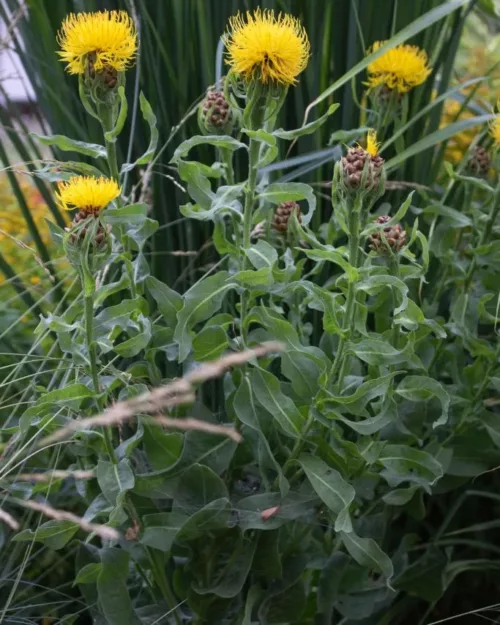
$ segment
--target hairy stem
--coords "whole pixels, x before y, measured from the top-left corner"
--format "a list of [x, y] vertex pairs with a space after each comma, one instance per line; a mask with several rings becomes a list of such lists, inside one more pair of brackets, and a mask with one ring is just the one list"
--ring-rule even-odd
[[[96, 395], [96, 399], [99, 411], [101, 413], [104, 409], [104, 404], [100, 392], [100, 386], [97, 361], [96, 348], [94, 338], [94, 299], [93, 294], [85, 296], [85, 329], [86, 343], [89, 355], [90, 369], [93, 385]], [[116, 465], [117, 459], [114, 450], [109, 429], [104, 426], [103, 434], [106, 450], [112, 462]]]
[[[255, 139], [250, 139], [249, 148], [249, 172], [247, 186], [246, 184], [243, 223], [243, 253], [241, 261], [241, 265], [242, 271], [248, 267], [248, 258], [245, 251], [250, 248], [251, 242], [251, 237], [253, 210], [254, 206], [257, 175], [257, 165], [259, 154], [259, 144]], [[249, 292], [245, 289], [241, 296], [241, 332], [244, 345], [247, 343], [247, 333], [244, 325], [244, 321], [248, 313], [249, 301]]]
[[[345, 372], [345, 368], [347, 361], [345, 357], [345, 346], [347, 341], [347, 337], [352, 335], [354, 324], [356, 292], [356, 283], [350, 280], [348, 285], [342, 331], [334, 361], [327, 380], [327, 388], [338, 375], [337, 385], [340, 389]], [[359, 262], [360, 228], [360, 219], [362, 204], [361, 199], [357, 197], [350, 213], [349, 222], [349, 262], [352, 267], [358, 268]]]

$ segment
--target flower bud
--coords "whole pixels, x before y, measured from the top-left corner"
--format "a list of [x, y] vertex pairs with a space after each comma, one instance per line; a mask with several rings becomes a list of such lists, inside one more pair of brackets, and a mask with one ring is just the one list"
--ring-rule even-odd
[[[405, 246], [407, 239], [407, 234], [400, 224], [385, 227], [371, 234], [369, 238], [369, 245], [370, 249], [382, 254], [386, 254], [389, 250], [396, 254]], [[373, 222], [379, 224], [387, 224], [392, 218], [388, 216], [380, 216]], [[383, 230], [384, 235], [381, 234]]]
[[198, 120], [201, 131], [205, 134], [228, 135], [232, 133], [235, 123], [235, 114], [230, 104], [226, 99], [222, 91], [213, 90], [208, 92], [205, 98], [200, 105], [198, 115]]
[[470, 156], [467, 165], [468, 173], [479, 178], [487, 178], [492, 163], [487, 149], [481, 146], [476, 146]]
[[364, 190], [369, 191], [377, 189], [381, 184], [384, 165], [384, 159], [378, 154], [372, 155], [360, 146], [349, 149], [341, 161], [344, 186], [349, 191], [356, 193], [360, 190]]
[[272, 222], [272, 226], [276, 231], [285, 234], [288, 229], [289, 221], [293, 213], [295, 213], [300, 224], [302, 221], [302, 216], [299, 204], [294, 201], [288, 201], [280, 204], [276, 207]]
[[111, 239], [109, 227], [101, 221], [99, 214], [91, 211], [87, 211], [83, 209], [76, 214], [73, 221], [64, 238], [64, 248], [68, 258], [75, 268], [85, 265], [93, 274], [104, 266], [111, 252]]

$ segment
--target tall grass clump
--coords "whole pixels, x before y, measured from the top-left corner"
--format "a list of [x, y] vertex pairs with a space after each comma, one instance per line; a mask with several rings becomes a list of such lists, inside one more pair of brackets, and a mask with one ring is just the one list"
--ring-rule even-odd
[[[169, 2], [83, 3], [31, 4], [28, 18], [14, 1], [0, 4], [4, 16], [17, 20], [10, 31], [39, 98], [42, 132], [30, 133], [5, 104], [6, 133], [19, 160], [3, 147], [2, 157], [18, 215], [7, 222], [0, 266], [11, 300], [2, 307], [0, 514], [2, 561], [0, 622], [52, 623], [242, 625], [427, 624], [492, 610], [500, 565], [495, 538], [500, 436], [497, 393], [499, 386], [498, 214], [500, 210], [500, 112], [468, 106], [487, 75], [449, 85], [463, 26], [475, 2], [379, 3], [360, 1], [244, 7], [175, 0]], [[40, 236], [42, 225], [23, 180], [30, 178], [37, 189], [51, 237]], [[441, 113], [452, 100], [469, 113], [448, 121]], [[471, 139], [458, 151], [452, 142], [464, 132]], [[29, 255], [21, 262], [10, 252], [18, 247]]]

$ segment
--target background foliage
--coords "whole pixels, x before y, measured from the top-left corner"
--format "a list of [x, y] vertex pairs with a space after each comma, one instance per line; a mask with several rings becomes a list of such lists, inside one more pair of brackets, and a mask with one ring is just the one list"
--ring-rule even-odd
[[[147, 149], [150, 129], [140, 113], [139, 90], [145, 93], [157, 118], [159, 147], [151, 168], [128, 174], [124, 182], [128, 198], [145, 203], [132, 216], [137, 227], [156, 220], [159, 227], [143, 248], [151, 273], [135, 298], [125, 298], [126, 277], [117, 272], [98, 296], [97, 337], [102, 343], [123, 333], [103, 362], [102, 376], [113, 400], [125, 399], [189, 370], [191, 365], [237, 347], [235, 294], [256, 284], [231, 284], [223, 271], [202, 279], [219, 259], [212, 242], [212, 223], [184, 218], [178, 208], [190, 201], [173, 154], [182, 142], [197, 133], [195, 106], [222, 69], [218, 41], [230, 14], [259, 5], [288, 11], [302, 18], [312, 44], [312, 59], [298, 86], [289, 93], [277, 127], [299, 128], [307, 106], [322, 93], [325, 101], [310, 116], [317, 119], [334, 102], [341, 105], [313, 134], [300, 138], [292, 149], [283, 141], [275, 161], [261, 172], [262, 184], [300, 182], [312, 184], [319, 203], [310, 228], [324, 245], [340, 248], [346, 244], [329, 199], [333, 163], [345, 152], [344, 143], [362, 139], [366, 122], [362, 66], [353, 72], [371, 43], [417, 25], [412, 41], [428, 51], [434, 73], [423, 87], [410, 94], [408, 124], [383, 149], [389, 175], [388, 191], [377, 211], [394, 215], [413, 189], [404, 222], [412, 233], [420, 229], [424, 243], [403, 261], [401, 294], [411, 296], [404, 310], [405, 344], [390, 352], [388, 320], [399, 292], [375, 288], [368, 279], [391, 273], [384, 263], [366, 261], [366, 326], [352, 352], [346, 394], [358, 388], [359, 403], [344, 410], [341, 393], [327, 410], [312, 401], [323, 365], [335, 352], [336, 332], [329, 331], [323, 291], [343, 293], [342, 271], [313, 248], [306, 257], [275, 255], [261, 244], [269, 266], [252, 266], [255, 272], [273, 272], [276, 290], [253, 296], [262, 304], [251, 311], [255, 343], [269, 338], [285, 341], [291, 354], [237, 371], [223, 381], [207, 382], [191, 409], [178, 408], [175, 417], [192, 416], [216, 423], [237, 420], [251, 444], [237, 446], [232, 440], [201, 432], [167, 432], [144, 419], [114, 432], [118, 466], [105, 459], [101, 437], [93, 429], [80, 433], [70, 446], [50, 444], [35, 453], [36, 440], [77, 416], [96, 413], [85, 364], [83, 335], [78, 325], [83, 306], [75, 276], [39, 221], [31, 199], [43, 197], [53, 224], [65, 225], [51, 195], [52, 168], [16, 112], [16, 103], [5, 101], [0, 110], [5, 133], [0, 150], [13, 196], [20, 206], [19, 228], [39, 259], [17, 261], [2, 241], [0, 268], [4, 274], [1, 331], [2, 487], [24, 530], [16, 536], [2, 524], [1, 621], [52, 622], [166, 623], [173, 604], [200, 623], [260, 622], [279, 623], [424, 623], [491, 604], [498, 581], [497, 519], [498, 457], [497, 239], [481, 240], [496, 184], [466, 182], [442, 167], [445, 159], [464, 169], [471, 140], [485, 129], [495, 97], [495, 61], [485, 61], [477, 75], [455, 60], [467, 18], [494, 33], [496, 18], [485, 3], [456, 2], [456, 9], [431, 24], [429, 11], [450, 3], [354, 0], [253, 3], [184, 0], [120, 2], [30, 1], [25, 15], [15, 0], [6, 0], [0, 7], [4, 20], [18, 20], [9, 45], [17, 49], [36, 93], [37, 113], [43, 134], [62, 134], [85, 142], [102, 143], [99, 126], [82, 110], [75, 83], [55, 57], [55, 34], [68, 11], [125, 8], [138, 20], [142, 45], [137, 67], [127, 75], [129, 118], [118, 143], [119, 162], [132, 162]], [[128, 538], [99, 552], [73, 520], [47, 520], [30, 508], [22, 518], [11, 498], [42, 502], [47, 495], [52, 507], [118, 526]], [[286, 457], [296, 452], [293, 428], [279, 417], [280, 404], [299, 425], [310, 409], [333, 433], [322, 442], [322, 428], [309, 432], [297, 477]], [[377, 409], [363, 403], [362, 386], [371, 399], [390, 396], [398, 403], [398, 422], [365, 428], [355, 425], [362, 416], [376, 419]], [[94, 470], [97, 480], [51, 478], [41, 483], [20, 479], [17, 474], [53, 470]], [[220, 288], [227, 295], [194, 319], [177, 314]], [[300, 280], [313, 296], [300, 305], [286, 289], [287, 283]], [[188, 156], [208, 165], [217, 157], [211, 146], [201, 144]], [[47, 158], [94, 163], [82, 154], [55, 149]], [[19, 160], [44, 174], [31, 177], [36, 190], [27, 191]], [[410, 369], [396, 389], [388, 380], [396, 365]], [[246, 158], [235, 157], [237, 181], [246, 179]], [[466, 275], [473, 261], [478, 278], [470, 292]], [[172, 334], [182, 335], [183, 359], [172, 346]], [[351, 506], [355, 528], [352, 534], [344, 512]], [[324, 490], [322, 483], [333, 476], [337, 491]], [[293, 357], [301, 364], [303, 379], [293, 370]], [[434, 432], [432, 422], [448, 419], [448, 424]], [[42, 312], [47, 320], [32, 334]], [[127, 226], [131, 214], [113, 224]], [[285, 477], [296, 485], [287, 493]]]

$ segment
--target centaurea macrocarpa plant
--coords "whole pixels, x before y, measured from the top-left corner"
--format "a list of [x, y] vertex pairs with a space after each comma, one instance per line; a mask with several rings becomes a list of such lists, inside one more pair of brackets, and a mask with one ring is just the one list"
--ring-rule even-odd
[[[303, 625], [424, 623], [459, 573], [499, 570], [498, 554], [484, 541], [455, 539], [455, 534], [471, 530], [453, 525], [458, 511], [476, 498], [498, 498], [493, 492], [463, 488], [471, 478], [494, 479], [489, 472], [500, 464], [500, 432], [495, 395], [499, 386], [498, 295], [499, 117], [478, 137], [463, 165], [444, 170], [445, 188], [416, 188], [394, 205], [390, 183], [396, 157], [383, 159], [391, 137], [408, 123], [409, 93], [421, 87], [431, 72], [425, 51], [405, 44], [383, 52], [368, 66], [369, 129], [362, 128], [332, 167], [330, 217], [313, 228], [318, 193], [307, 183], [275, 181], [262, 172], [288, 147], [328, 123], [339, 104], [294, 131], [280, 128], [280, 110], [310, 59], [308, 33], [295, 17], [260, 9], [232, 18], [223, 37], [228, 73], [201, 101], [197, 115], [201, 133], [179, 144], [170, 163], [190, 200], [179, 208], [182, 216], [212, 224], [216, 261], [184, 294], [151, 275], [146, 250], [159, 224], [149, 217], [149, 206], [124, 194], [123, 175], [152, 161], [157, 148], [156, 117], [142, 92], [139, 105], [152, 135], [147, 152], [133, 163], [119, 163], [115, 144], [127, 121], [126, 72], [136, 57], [138, 41], [134, 22], [127, 13], [111, 11], [67, 16], [59, 35], [60, 55], [75, 80], [83, 108], [102, 125], [102, 146], [59, 136], [41, 136], [41, 142], [93, 158], [95, 163], [47, 162], [36, 174], [57, 185], [56, 202], [73, 217], [66, 230], [52, 224], [53, 235], [76, 272], [73, 295], [41, 318], [35, 338], [60, 365], [52, 375], [34, 375], [28, 407], [17, 408], [1, 433], [6, 438], [0, 467], [3, 501], [0, 516], [12, 542], [40, 543], [71, 561], [69, 600], [31, 606], [25, 614], [62, 623], [238, 625], [275, 624]], [[0, 621], [15, 607], [15, 592], [6, 593]], [[198, 161], [198, 153], [211, 154], [216, 160]], [[483, 171], [491, 152], [492, 173]]]

